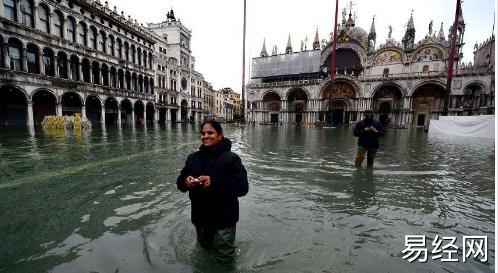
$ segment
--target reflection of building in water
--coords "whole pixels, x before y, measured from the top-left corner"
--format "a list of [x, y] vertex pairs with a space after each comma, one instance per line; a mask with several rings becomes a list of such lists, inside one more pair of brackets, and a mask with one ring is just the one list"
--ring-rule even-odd
[[[259, 58], [252, 59], [252, 74], [247, 89], [247, 120], [261, 122], [333, 122], [337, 124], [353, 122], [361, 119], [361, 113], [367, 109], [375, 109], [377, 118], [383, 121], [390, 119], [393, 124], [409, 126], [427, 125], [429, 119], [436, 119], [443, 112], [447, 67], [451, 46], [450, 42], [451, 34], [447, 37], [444, 32], [442, 22], [438, 32], [433, 31], [430, 23], [429, 32], [422, 40], [415, 43], [415, 31], [413, 13], [409, 18], [405, 34], [400, 42], [389, 37], [383, 44], [376, 46], [375, 23], [373, 19], [369, 33], [357, 26], [350, 10], [348, 19], [344, 10], [342, 22], [338, 30], [336, 62], [336, 82], [333, 89], [330, 80], [330, 69], [332, 45], [331, 41], [320, 42], [317, 30], [313, 44], [313, 49], [294, 52], [289, 38], [285, 54], [277, 54], [274, 46], [272, 55], [268, 55], [265, 42]], [[462, 14], [458, 23], [455, 71], [449, 103], [449, 115], [469, 115], [494, 113], [494, 36], [474, 48], [474, 64], [462, 62], [462, 50], [465, 25]]]

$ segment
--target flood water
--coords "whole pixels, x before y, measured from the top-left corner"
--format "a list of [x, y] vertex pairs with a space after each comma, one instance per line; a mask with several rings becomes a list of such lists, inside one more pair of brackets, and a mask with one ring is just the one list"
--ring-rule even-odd
[[[237, 260], [232, 271], [239, 272], [494, 272], [495, 211], [494, 142], [480, 139], [433, 139], [421, 130], [390, 130], [382, 140], [374, 170], [352, 168], [357, 145], [350, 128], [335, 129], [248, 125], [244, 128], [226, 125], [224, 134], [233, 141], [233, 151], [240, 155], [248, 172], [250, 187], [248, 195], [240, 199], [240, 220], [237, 226]], [[188, 154], [196, 150], [200, 144], [197, 125], [177, 124], [162, 127], [94, 129], [90, 132], [37, 132], [33, 135], [26, 131], [0, 128], [0, 272], [120, 272], [230, 272], [230, 268], [219, 267], [209, 255], [195, 249], [195, 230], [190, 221], [190, 203], [187, 195], [177, 191], [175, 180]], [[462, 264], [462, 237], [468, 235], [488, 236], [488, 262], [482, 263], [474, 259]], [[436, 235], [457, 237], [458, 253], [453, 256], [461, 262], [443, 262], [431, 259], [432, 241]], [[426, 263], [410, 262], [402, 259], [406, 235], [426, 235], [429, 259]]]

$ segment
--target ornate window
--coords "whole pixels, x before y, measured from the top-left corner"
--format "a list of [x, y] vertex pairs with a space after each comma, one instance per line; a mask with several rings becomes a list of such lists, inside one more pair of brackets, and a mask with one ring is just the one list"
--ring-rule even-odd
[[89, 37], [89, 46], [94, 49], [97, 49], [97, 30], [93, 27], [90, 28]]
[[104, 53], [106, 53], [106, 34], [102, 31], [101, 31], [98, 37], [98, 50]]
[[31, 1], [32, 0], [22, 0], [20, 8], [21, 9], [22, 17], [22, 23], [30, 27], [34, 27], [34, 26], [33, 5]]
[[52, 76], [56, 75], [55, 74], [55, 69], [53, 60], [54, 54], [49, 48], [45, 48], [43, 51], [42, 61], [45, 68], [45, 75]]
[[38, 52], [38, 48], [32, 44], [29, 44], [27, 47], [26, 56], [27, 60], [27, 64], [28, 72], [30, 73], [34, 73], [39, 74], [40, 72], [39, 65]]
[[107, 52], [113, 56], [115, 56], [115, 50], [114, 45], [115, 45], [114, 41], [114, 37], [111, 35], [109, 35], [108, 40], [109, 40], [108, 43], [108, 50]]
[[73, 18], [69, 17], [66, 20], [66, 24], [67, 34], [66, 38], [71, 41], [74, 42], [76, 42], [75, 27], [75, 23]]
[[63, 36], [63, 23], [62, 14], [61, 16], [60, 12], [54, 12], [54, 25], [53, 34], [57, 36], [62, 38]]
[[10, 60], [10, 66], [12, 70], [22, 71], [22, 53], [21, 55], [22, 49], [21, 44], [19, 41], [15, 40], [11, 40], [8, 44], [9, 48], [8, 49]]
[[39, 20], [39, 29], [44, 32], [47, 33], [49, 33], [49, 12], [47, 7], [43, 5], [40, 5], [38, 10]]
[[65, 53], [61, 52], [59, 52], [57, 57], [58, 61], [58, 66], [59, 76], [62, 78], [68, 79], [68, 75], [67, 66], [68, 66], [67, 57]]
[[87, 46], [87, 29], [85, 23], [81, 22], [78, 25], [78, 43], [82, 45]]
[[121, 59], [122, 59], [122, 43], [120, 39], [117, 39], [116, 43], [117, 45], [117, 49], [116, 47], [117, 52], [117, 56]]
[[3, 0], [4, 10], [4, 17], [10, 20], [15, 21], [17, 20], [17, 14], [16, 5], [14, 0]]

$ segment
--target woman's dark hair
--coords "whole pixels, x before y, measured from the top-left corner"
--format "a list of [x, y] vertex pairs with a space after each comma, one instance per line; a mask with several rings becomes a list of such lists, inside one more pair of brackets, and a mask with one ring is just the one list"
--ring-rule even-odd
[[223, 131], [220, 123], [214, 120], [206, 120], [208, 121], [204, 121], [201, 125], [200, 130], [202, 133], [202, 129], [206, 124], [210, 124], [215, 130], [218, 134], [223, 134]]

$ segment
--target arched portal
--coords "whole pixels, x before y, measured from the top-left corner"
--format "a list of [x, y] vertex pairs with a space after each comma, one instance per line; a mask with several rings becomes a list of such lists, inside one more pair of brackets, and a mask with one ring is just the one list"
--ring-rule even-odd
[[[354, 84], [349, 81], [339, 80], [334, 82], [334, 86], [330, 83], [323, 88], [321, 95], [321, 110], [319, 119], [329, 125], [337, 125], [345, 123], [349, 123], [350, 120], [356, 120], [356, 112], [349, 112], [349, 105], [353, 105], [353, 101], [357, 95], [357, 89]], [[342, 103], [336, 102], [341, 101]], [[334, 108], [335, 106], [339, 108]]]
[[188, 117], [187, 114], [188, 116], [188, 104], [187, 99], [186, 101], [185, 99], [181, 101], [181, 121], [187, 121]]
[[144, 111], [145, 107], [142, 101], [139, 100], [135, 102], [134, 112], [135, 114], [136, 124], [144, 125], [145, 124], [144, 117]]
[[279, 94], [275, 92], [267, 92], [263, 97], [263, 109], [268, 112], [269, 116], [267, 116], [263, 119], [267, 122], [269, 121], [272, 123], [278, 123], [279, 121], [279, 113], [281, 109], [281, 98]]
[[0, 89], [0, 126], [12, 126], [16, 127], [25, 126], [27, 123], [27, 100], [25, 94], [20, 90], [14, 87], [8, 86], [2, 86]]
[[154, 123], [154, 118], [155, 112], [154, 105], [150, 102], [148, 102], [146, 106], [146, 117], [147, 123], [151, 123], [150, 124]]
[[45, 116], [56, 115], [57, 100], [54, 94], [46, 90], [38, 90], [33, 94], [32, 98], [33, 104], [33, 108], [34, 121], [37, 125], [42, 122]]
[[[357, 77], [363, 70], [362, 64], [361, 63], [361, 59], [358, 55], [354, 50], [345, 48], [340, 48], [342, 49], [337, 49], [336, 54], [336, 60], [335, 69], [337, 74], [342, 74], [353, 75]], [[324, 66], [327, 70], [330, 77], [331, 58], [332, 54], [329, 54], [326, 61]]]
[[132, 125], [134, 122], [132, 112], [133, 114], [133, 107], [131, 101], [128, 99], [123, 99], [125, 100], [121, 101], [121, 117], [122, 121], [120, 122], [123, 124], [127, 124]]
[[373, 109], [379, 113], [379, 120], [385, 127], [391, 119], [390, 116], [392, 112], [399, 111], [402, 107], [402, 94], [398, 87], [394, 85], [384, 85], [375, 91], [373, 98]]
[[[445, 91], [443, 87], [439, 85], [431, 83], [423, 85], [419, 87], [413, 92], [412, 99], [413, 109], [414, 113], [414, 117], [413, 121], [415, 126], [427, 126], [430, 119], [433, 118], [437, 118], [437, 111], [443, 110], [444, 106], [444, 95]], [[436, 116], [431, 116], [431, 113], [435, 113]]]
[[86, 100], [85, 107], [86, 105], [86, 114], [87, 118], [91, 121], [92, 124], [99, 124], [101, 119], [102, 112], [102, 108], [100, 99], [98, 97], [94, 96], [88, 96]]
[[304, 90], [300, 89], [294, 89], [289, 93], [287, 98], [288, 102], [288, 110], [294, 113], [294, 122], [298, 123], [302, 123], [303, 119], [303, 113], [307, 108], [307, 103], [308, 99], [307, 95]]
[[105, 118], [106, 124], [110, 125], [114, 125], [117, 123], [118, 115], [118, 109], [119, 109], [117, 100], [112, 97], [110, 97], [106, 99], [104, 104], [105, 108]]
[[76, 93], [72, 92], [67, 92], [63, 94], [62, 99], [62, 114], [70, 116], [76, 113], [81, 113], [82, 107], [82, 100], [80, 96]]
[[472, 83], [468, 85], [467, 85], [464, 90], [464, 95], [462, 98], [462, 105], [463, 107], [468, 109], [469, 113], [467, 114], [472, 115], [472, 109], [475, 109], [479, 107], [483, 107], [486, 105], [485, 101], [487, 99], [483, 88], [482, 85], [476, 83]]

